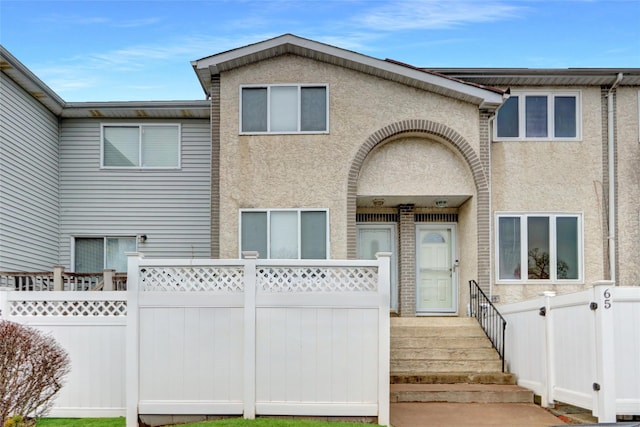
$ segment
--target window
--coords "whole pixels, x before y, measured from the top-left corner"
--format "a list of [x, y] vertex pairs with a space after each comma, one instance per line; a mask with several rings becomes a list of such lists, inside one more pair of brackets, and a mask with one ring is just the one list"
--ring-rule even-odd
[[136, 252], [136, 237], [89, 237], [85, 238], [75, 238], [75, 243], [74, 272], [89, 273], [101, 272], [105, 269], [114, 269], [118, 272], [127, 272], [127, 259], [126, 252]]
[[240, 128], [242, 133], [319, 133], [328, 132], [328, 91], [326, 85], [272, 85], [268, 86], [246, 86], [241, 88], [241, 105]]
[[497, 275], [499, 281], [529, 282], [534, 281], [582, 281], [582, 245], [581, 216], [576, 214], [526, 214], [522, 215], [500, 214], [497, 218]]
[[580, 97], [578, 92], [568, 92], [564, 93], [538, 92], [522, 93], [512, 92], [512, 94], [499, 109], [494, 134], [495, 140], [576, 140], [580, 138]]
[[159, 124], [155, 125], [130, 125], [102, 125], [102, 167], [109, 168], [178, 168], [180, 164], [180, 126]]
[[328, 254], [328, 214], [326, 210], [247, 210], [241, 211], [240, 224], [240, 251], [258, 251], [260, 258], [285, 259], [326, 259]]

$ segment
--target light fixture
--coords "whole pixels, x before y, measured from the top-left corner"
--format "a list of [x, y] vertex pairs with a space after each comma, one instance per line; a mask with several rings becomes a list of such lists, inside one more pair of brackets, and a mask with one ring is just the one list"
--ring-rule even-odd
[[138, 243], [140, 244], [145, 243], [147, 239], [147, 235], [146, 234], [144, 235], [139, 235], [138, 238]]
[[447, 207], [448, 202], [447, 199], [439, 199], [435, 201], [435, 206], [438, 208], [443, 208]]

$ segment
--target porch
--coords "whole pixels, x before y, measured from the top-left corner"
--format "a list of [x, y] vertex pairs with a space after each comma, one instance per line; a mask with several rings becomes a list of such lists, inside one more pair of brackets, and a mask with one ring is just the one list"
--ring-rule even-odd
[[127, 273], [121, 273], [111, 269], [106, 269], [101, 272], [87, 273], [66, 272], [64, 266], [54, 266], [51, 272], [0, 272], [0, 287], [12, 289], [18, 291], [126, 291], [127, 277]]

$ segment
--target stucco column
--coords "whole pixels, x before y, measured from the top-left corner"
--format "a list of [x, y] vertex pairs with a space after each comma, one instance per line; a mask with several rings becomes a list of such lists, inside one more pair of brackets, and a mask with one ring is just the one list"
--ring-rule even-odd
[[401, 205], [399, 208], [399, 257], [400, 261], [399, 266], [399, 315], [403, 317], [414, 317], [416, 314], [416, 286], [415, 282], [416, 278], [415, 265], [415, 230], [414, 205]]

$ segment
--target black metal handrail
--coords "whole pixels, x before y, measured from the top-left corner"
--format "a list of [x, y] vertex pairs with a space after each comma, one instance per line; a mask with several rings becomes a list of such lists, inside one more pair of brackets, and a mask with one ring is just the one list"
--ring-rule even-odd
[[475, 280], [469, 280], [470, 296], [470, 316], [475, 317], [478, 321], [482, 328], [501, 358], [502, 364], [502, 372], [505, 372], [505, 334], [507, 322], [483, 291]]

